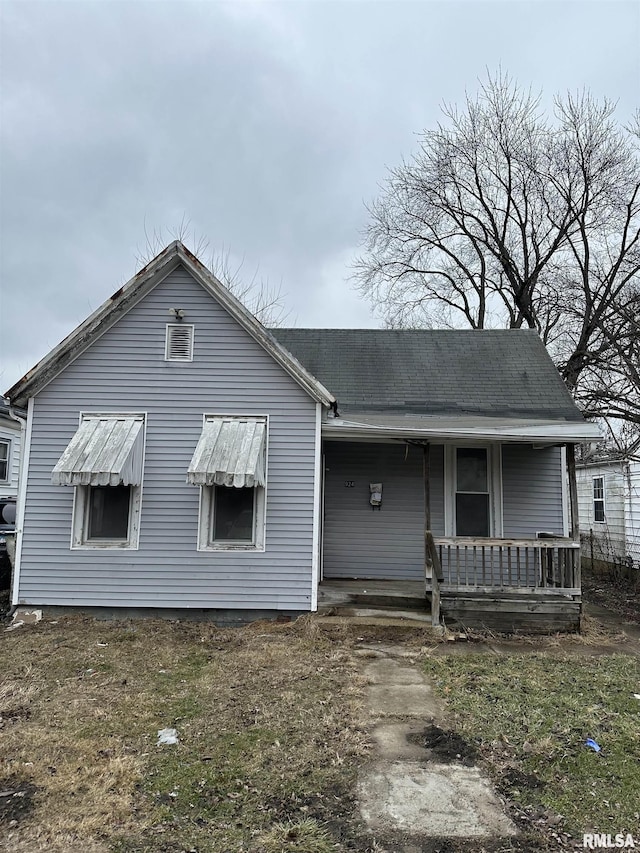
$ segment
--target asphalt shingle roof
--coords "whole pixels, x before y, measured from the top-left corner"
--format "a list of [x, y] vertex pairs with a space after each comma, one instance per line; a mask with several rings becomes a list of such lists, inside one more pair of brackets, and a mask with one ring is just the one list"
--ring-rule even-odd
[[531, 330], [397, 330], [353, 329], [272, 329], [272, 334], [319, 380], [336, 396], [341, 413], [370, 412], [428, 415], [476, 415], [578, 421], [582, 418], [537, 333]]

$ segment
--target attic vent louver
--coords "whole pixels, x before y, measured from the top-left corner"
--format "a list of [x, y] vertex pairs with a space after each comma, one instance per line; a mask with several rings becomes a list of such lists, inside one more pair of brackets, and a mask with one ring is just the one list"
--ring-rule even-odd
[[194, 328], [193, 324], [177, 323], [175, 324], [167, 324], [166, 331], [165, 360], [172, 361], [176, 361], [189, 362], [193, 360], [193, 350]]

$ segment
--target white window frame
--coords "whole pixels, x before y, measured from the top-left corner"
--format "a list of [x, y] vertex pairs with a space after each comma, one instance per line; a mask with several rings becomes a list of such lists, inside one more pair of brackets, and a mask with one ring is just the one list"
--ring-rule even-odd
[[95, 417], [99, 415], [118, 417], [143, 417], [143, 472], [140, 485], [130, 486], [130, 498], [128, 528], [128, 535], [126, 539], [88, 539], [89, 507], [89, 492], [90, 486], [75, 486], [72, 511], [71, 550], [139, 550], [140, 521], [142, 502], [144, 471], [144, 461], [146, 457], [146, 436], [147, 414], [139, 412], [107, 412], [101, 410], [97, 412], [80, 412], [79, 427], [85, 417]]
[[128, 537], [121, 539], [100, 539], [88, 537], [89, 511], [89, 497], [91, 486], [76, 486], [74, 498], [71, 549], [76, 550], [90, 550], [115, 549], [138, 550], [139, 540], [139, 523], [141, 504], [141, 486], [130, 485], [130, 496], [128, 526]]
[[246, 414], [209, 412], [203, 415], [203, 424], [210, 418], [216, 417], [244, 419], [251, 418], [264, 420], [266, 426], [265, 435], [265, 457], [264, 461], [265, 485], [253, 487], [254, 495], [253, 541], [249, 542], [213, 540], [212, 535], [213, 527], [215, 492], [215, 486], [200, 486], [198, 533], [197, 551], [237, 552], [266, 552], [266, 530], [269, 440], [269, 416], [264, 414]]
[[444, 505], [445, 537], [458, 537], [456, 530], [456, 504], [457, 478], [456, 461], [458, 448], [470, 448], [487, 450], [487, 482], [489, 498], [489, 537], [470, 537], [460, 536], [461, 539], [470, 538], [501, 538], [503, 534], [502, 466], [502, 449], [500, 444], [476, 442], [460, 443], [445, 445], [445, 467], [444, 476], [445, 498]]
[[[165, 361], [177, 363], [188, 363], [193, 361], [194, 346], [195, 328], [194, 324], [189, 324], [182, 322], [166, 324], [165, 339]], [[170, 357], [170, 330], [174, 328], [190, 329], [190, 349], [188, 357], [182, 358]]]
[[0, 438], [0, 445], [6, 445], [7, 449], [6, 458], [6, 477], [0, 477], [0, 483], [7, 484], [11, 482], [12, 446], [12, 440], [7, 438]]
[[[606, 494], [605, 483], [605, 475], [592, 476], [592, 493], [593, 515], [594, 524], [606, 524], [606, 505], [605, 498]], [[600, 520], [596, 518], [596, 503], [602, 503], [602, 510], [603, 518]], [[596, 498], [596, 481], [601, 481], [602, 487], [602, 498]]]

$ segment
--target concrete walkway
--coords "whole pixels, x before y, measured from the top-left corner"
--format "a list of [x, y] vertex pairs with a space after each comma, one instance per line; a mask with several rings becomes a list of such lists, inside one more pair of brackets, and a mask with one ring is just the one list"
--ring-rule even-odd
[[415, 853], [422, 850], [426, 839], [487, 839], [515, 835], [515, 828], [506, 815], [488, 780], [480, 769], [454, 752], [444, 759], [425, 746], [427, 733], [447, 728], [443, 709], [410, 652], [401, 647], [387, 646], [384, 651], [364, 647], [356, 650], [368, 682], [367, 696], [372, 736], [376, 745], [375, 758], [361, 773], [358, 784], [358, 794], [361, 816], [384, 850], [392, 850], [396, 853]]

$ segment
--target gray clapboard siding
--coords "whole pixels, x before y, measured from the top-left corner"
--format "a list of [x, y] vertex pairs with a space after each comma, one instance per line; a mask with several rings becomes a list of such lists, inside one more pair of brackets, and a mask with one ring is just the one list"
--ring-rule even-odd
[[[422, 450], [399, 443], [390, 444], [346, 442], [326, 442], [325, 449], [324, 577], [331, 578], [413, 579], [424, 579], [424, 496]], [[432, 525], [436, 534], [443, 532], [443, 448], [435, 445], [430, 449]], [[382, 508], [373, 510], [369, 503], [369, 483], [383, 482]], [[345, 487], [346, 481], [354, 481], [354, 488]]]
[[[346, 442], [326, 442], [325, 451], [324, 576], [328, 578], [391, 578], [421, 580], [424, 576], [424, 512], [422, 450], [407, 445]], [[535, 538], [538, 531], [553, 531], [562, 536], [563, 527], [561, 454], [559, 448], [535, 450], [528, 444], [502, 447], [503, 509], [504, 533], [505, 538]], [[434, 444], [430, 453], [432, 529], [435, 537], [444, 535], [444, 447]], [[474, 566], [471, 558], [457, 555], [458, 563], [449, 566], [447, 559], [443, 559], [445, 578], [455, 580], [458, 573], [470, 583], [483, 583], [481, 562]], [[532, 553], [523, 556], [521, 568], [513, 567], [510, 582], [514, 585], [533, 585], [538, 572]], [[368, 502], [369, 482], [383, 482], [382, 510], [372, 510]], [[498, 556], [493, 562], [486, 558], [484, 582], [497, 585], [501, 582]], [[354, 481], [354, 488], [345, 488], [345, 481]]]
[[502, 445], [503, 519], [503, 534], [505, 538], [535, 538], [537, 533], [541, 531], [563, 535], [562, 479], [563, 475], [560, 447], [535, 449], [530, 445]]
[[[315, 403], [182, 268], [173, 272], [35, 397], [19, 596], [20, 603], [89, 606], [240, 608], [307, 610], [311, 607]], [[79, 412], [91, 410], [145, 412], [147, 416], [145, 464], [138, 550], [70, 550], [73, 488], [50, 485], [51, 470], [78, 427]], [[266, 552], [197, 552], [199, 489], [186, 483], [187, 468], [199, 437], [204, 412], [269, 416]], [[165, 362], [165, 326], [169, 307], [183, 308], [186, 322], [195, 324], [194, 362]]]

